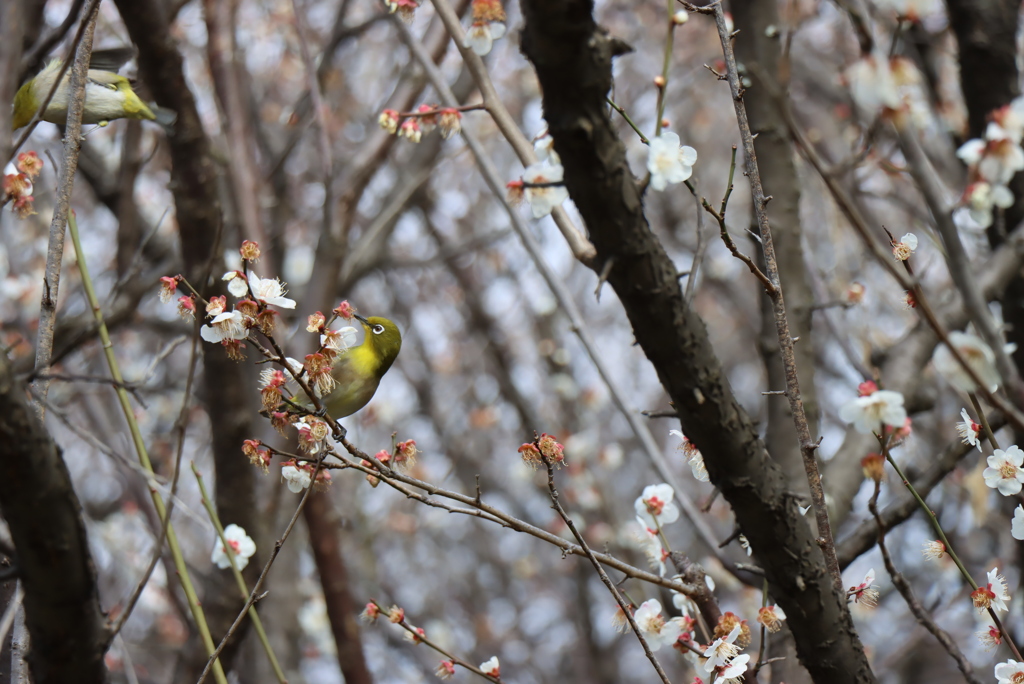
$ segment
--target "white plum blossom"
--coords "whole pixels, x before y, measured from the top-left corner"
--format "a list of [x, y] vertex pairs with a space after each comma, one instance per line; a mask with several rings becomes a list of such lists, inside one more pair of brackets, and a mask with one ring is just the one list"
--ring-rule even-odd
[[493, 42], [503, 37], [506, 31], [506, 27], [504, 23], [498, 22], [475, 22], [466, 33], [463, 43], [465, 47], [470, 49], [478, 55], [483, 56], [488, 55], [493, 46]]
[[902, 104], [896, 81], [891, 70], [889, 59], [879, 53], [873, 53], [855, 61], [843, 71], [843, 77], [849, 87], [851, 98], [864, 117], [870, 119], [887, 110], [897, 110]]
[[656, 652], [663, 646], [670, 646], [676, 642], [682, 633], [681, 629], [677, 621], [666, 619], [662, 614], [662, 607], [659, 601], [655, 599], [650, 599], [639, 606], [634, 614], [634, 619], [639, 629], [643, 634], [651, 650]]
[[492, 656], [490, 659], [479, 665], [479, 669], [486, 674], [496, 677], [500, 676], [500, 665], [497, 656]]
[[351, 326], [345, 326], [336, 330], [330, 330], [320, 336], [320, 341], [322, 346], [337, 351], [344, 351], [351, 347], [355, 344], [357, 337], [357, 329]]
[[868, 606], [874, 607], [877, 603], [879, 593], [876, 587], [873, 583], [875, 578], [875, 573], [872, 567], [866, 574], [861, 583], [849, 589], [847, 593], [849, 598], [852, 598], [854, 603], [862, 603]]
[[535, 163], [526, 168], [523, 175], [523, 181], [528, 184], [556, 184], [545, 187], [531, 187], [527, 186], [524, 190], [524, 194], [531, 207], [534, 218], [541, 218], [551, 213], [553, 209], [561, 205], [569, 196], [567, 189], [562, 184], [565, 169], [559, 164]]
[[1020, 492], [1024, 483], [1024, 455], [1024, 451], [1015, 445], [1011, 445], [1006, 450], [995, 449], [992, 455], [987, 458], [988, 467], [982, 472], [986, 485], [997, 490], [1004, 496], [1011, 496]]
[[705, 651], [703, 655], [707, 659], [703, 666], [705, 671], [709, 673], [714, 671], [716, 667], [724, 666], [738, 654], [740, 649], [734, 643], [741, 632], [741, 627], [738, 623], [726, 637], [715, 640]]
[[1024, 506], [1019, 505], [1015, 508], [1013, 518], [1011, 524], [1011, 535], [1018, 540], [1024, 541]]
[[664, 548], [656, 530], [652, 530], [640, 517], [635, 518], [640, 528], [637, 538], [638, 545], [647, 558], [651, 568], [658, 570], [660, 576], [664, 576], [665, 572], [665, 560], [669, 554]]
[[233, 311], [220, 313], [211, 320], [210, 325], [201, 326], [200, 333], [203, 340], [216, 344], [226, 340], [245, 340], [249, 334], [244, 325], [244, 318], [241, 312], [234, 310]]
[[254, 272], [250, 272], [248, 277], [250, 287], [256, 299], [267, 304], [289, 309], [294, 309], [297, 304], [294, 300], [284, 297], [286, 293], [282, 284], [278, 279], [262, 279]]
[[553, 146], [554, 140], [546, 128], [534, 138], [534, 149], [538, 159], [540, 161], [555, 165], [561, 165], [561, 161], [559, 155], [555, 151]]
[[901, 237], [899, 242], [893, 245], [893, 253], [895, 258], [899, 261], [907, 261], [911, 255], [916, 249], [918, 245], [918, 238], [912, 233], [907, 233]]
[[281, 474], [287, 485], [289, 490], [293, 493], [299, 493], [308, 488], [312, 482], [312, 474], [309, 470], [291, 465], [282, 466]]
[[1024, 97], [1017, 97], [1011, 103], [993, 111], [990, 114], [992, 121], [999, 125], [1002, 129], [1010, 138], [1019, 143], [1024, 137]]
[[679, 610], [682, 615], [688, 617], [690, 614], [690, 608], [691, 600], [686, 595], [679, 592], [672, 591], [672, 601], [677, 610]]
[[1005, 612], [1008, 610], [1006, 602], [1010, 601], [1008, 589], [1004, 578], [998, 572], [998, 566], [987, 572], [987, 588], [994, 595], [991, 601], [991, 608], [998, 611]]
[[1018, 662], [1011, 659], [1005, 662], [997, 664], [994, 669], [994, 674], [997, 679], [997, 684], [1021, 684], [1024, 680], [1024, 662]]
[[977, 447], [980, 452], [981, 448], [979, 436], [982, 428], [982, 426], [971, 419], [968, 414], [965, 407], [961, 412], [961, 417], [965, 420], [956, 423], [956, 428], [964, 444]]
[[645, 487], [640, 497], [635, 500], [634, 508], [637, 515], [648, 527], [656, 529], [660, 526], [669, 523], [675, 522], [679, 516], [679, 508], [671, 501], [674, 497], [674, 490], [670, 485], [663, 483]]
[[678, 448], [683, 451], [688, 460], [694, 478], [702, 482], [709, 482], [709, 476], [701, 453], [696, 447], [681, 431], [675, 430], [671, 430], [669, 434], [680, 438], [681, 442]]
[[964, 209], [971, 220], [980, 228], [987, 228], [993, 224], [994, 208], [1006, 209], [1014, 205], [1015, 199], [1012, 192], [1007, 187], [1000, 185], [994, 185], [984, 181], [978, 181], [967, 186], [963, 198]]
[[719, 669], [714, 684], [731, 684], [734, 682], [738, 682], [747, 669], [750, 656], [745, 653], [734, 658], [727, 664]]
[[1003, 186], [1007, 185], [1017, 172], [1024, 169], [1024, 151], [1019, 144], [1020, 138], [1014, 139], [1017, 133], [1008, 131], [994, 121], [989, 123], [983, 139], [978, 138], [967, 141], [957, 151], [957, 156], [966, 164], [975, 170], [979, 178], [992, 184]]
[[[240, 570], [245, 568], [256, 550], [255, 542], [249, 537], [243, 528], [235, 524], [229, 524], [224, 530], [224, 537], [234, 553], [236, 566]], [[222, 569], [229, 568], [231, 563], [223, 544], [219, 538], [215, 541], [215, 545], [211, 557], [212, 562]]]
[[248, 293], [248, 286], [246, 277], [240, 272], [236, 270], [227, 272], [223, 275], [222, 280], [229, 282], [227, 286], [229, 293], [238, 298], [246, 297]]
[[773, 633], [778, 632], [781, 628], [781, 622], [786, 621], [786, 614], [780, 606], [776, 605], [768, 605], [759, 609], [757, 618], [757, 622], [763, 625], [769, 632]]
[[[957, 331], [949, 332], [949, 340], [975, 373], [990, 391], [995, 391], [1000, 383], [1000, 377], [995, 365], [995, 355], [991, 348], [976, 335]], [[945, 344], [940, 344], [936, 349], [932, 359], [937, 371], [956, 389], [966, 392], [972, 392], [977, 389], [977, 385], [960, 364]]]
[[913, 21], [919, 21], [924, 18], [934, 15], [942, 11], [942, 4], [936, 0], [873, 0], [873, 4], [880, 9], [887, 9], [895, 12], [898, 17]]
[[670, 184], [680, 183], [688, 179], [692, 174], [692, 168], [697, 160], [697, 153], [694, 148], [687, 146], [682, 146], [678, 135], [673, 132], [666, 132], [661, 135], [652, 139], [649, 145], [647, 163], [647, 168], [651, 175], [650, 185], [654, 190], [662, 191]]
[[896, 428], [904, 427], [907, 417], [904, 405], [904, 398], [901, 393], [889, 390], [878, 390], [868, 395], [855, 398], [841, 407], [839, 414], [840, 419], [848, 423], [852, 423], [857, 431], [864, 434], [881, 433], [883, 424]]

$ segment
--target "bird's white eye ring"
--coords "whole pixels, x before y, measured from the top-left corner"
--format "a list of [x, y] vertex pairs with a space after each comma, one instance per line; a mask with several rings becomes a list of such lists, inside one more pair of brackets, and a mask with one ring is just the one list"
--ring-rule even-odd
[[384, 328], [382, 325], [378, 324], [378, 325], [373, 326], [372, 331], [374, 334], [378, 334], [378, 335], [384, 332]]

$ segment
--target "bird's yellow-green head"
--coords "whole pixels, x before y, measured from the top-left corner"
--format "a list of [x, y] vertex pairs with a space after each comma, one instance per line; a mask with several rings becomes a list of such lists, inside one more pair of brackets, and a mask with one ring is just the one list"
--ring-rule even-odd
[[373, 373], [379, 378], [387, 372], [399, 354], [402, 342], [401, 335], [398, 328], [391, 320], [381, 317], [372, 317], [366, 318], [357, 314], [355, 318], [361, 323], [365, 334], [364, 341], [361, 346], [368, 347], [377, 363], [377, 368], [373, 369]]

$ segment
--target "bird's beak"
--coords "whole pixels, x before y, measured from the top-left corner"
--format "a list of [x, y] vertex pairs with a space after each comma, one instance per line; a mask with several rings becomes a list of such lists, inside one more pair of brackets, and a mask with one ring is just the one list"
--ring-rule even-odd
[[362, 324], [368, 327], [370, 326], [369, 322], [366, 318], [361, 315], [357, 314], [353, 314], [354, 318], [358, 319]]

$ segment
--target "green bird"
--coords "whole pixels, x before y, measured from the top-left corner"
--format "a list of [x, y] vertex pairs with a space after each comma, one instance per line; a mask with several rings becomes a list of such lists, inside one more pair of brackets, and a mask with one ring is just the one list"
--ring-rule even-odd
[[[85, 88], [85, 98], [82, 124], [104, 124], [111, 120], [121, 118], [154, 120], [166, 129], [173, 125], [176, 115], [173, 111], [144, 103], [134, 91], [128, 78], [116, 73], [135, 54], [131, 48], [95, 51], [91, 58]], [[20, 87], [15, 96], [12, 129], [16, 130], [28, 124], [40, 107], [59, 75], [63, 64], [60, 59], [52, 59], [38, 74]], [[63, 124], [67, 118], [69, 95], [70, 69], [68, 69], [47, 106], [41, 119], [56, 124]]]
[[355, 318], [361, 323], [365, 334], [363, 342], [344, 351], [334, 359], [331, 373], [336, 383], [335, 388], [321, 400], [330, 416], [337, 420], [353, 414], [363, 408], [374, 395], [383, 377], [390, 368], [400, 352], [402, 341], [399, 329], [391, 320], [380, 317], [365, 318], [357, 314]]

